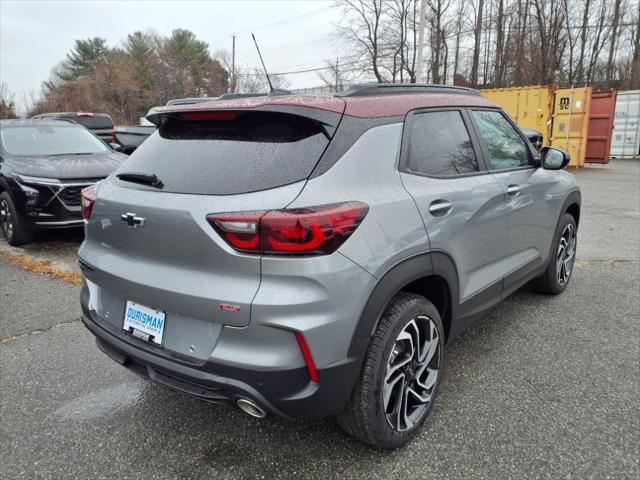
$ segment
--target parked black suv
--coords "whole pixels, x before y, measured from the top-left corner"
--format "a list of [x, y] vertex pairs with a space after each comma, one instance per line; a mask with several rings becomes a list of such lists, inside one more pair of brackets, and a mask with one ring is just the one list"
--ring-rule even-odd
[[43, 228], [61, 228], [82, 226], [81, 203], [81, 189], [104, 178], [119, 166], [127, 157], [110, 149], [92, 133], [85, 128], [70, 122], [57, 120], [0, 120], [0, 228], [10, 245], [28, 244], [34, 231]]
[[114, 125], [113, 121], [109, 115], [104, 113], [80, 112], [51, 112], [35, 115], [32, 119], [61, 119], [70, 120], [90, 130], [102, 140], [108, 144], [115, 141], [114, 129]]

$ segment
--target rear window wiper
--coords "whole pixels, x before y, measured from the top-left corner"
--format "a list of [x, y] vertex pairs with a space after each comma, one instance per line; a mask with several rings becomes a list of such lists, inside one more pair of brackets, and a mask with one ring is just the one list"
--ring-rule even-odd
[[124, 173], [120, 173], [116, 175], [120, 180], [125, 181], [147, 185], [160, 189], [164, 187], [163, 181], [162, 183], [155, 174], [151, 174], [134, 172], [126, 172]]

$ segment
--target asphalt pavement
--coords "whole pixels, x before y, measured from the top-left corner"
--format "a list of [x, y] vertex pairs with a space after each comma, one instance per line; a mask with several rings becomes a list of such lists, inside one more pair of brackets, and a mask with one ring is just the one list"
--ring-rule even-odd
[[[604, 167], [591, 167], [577, 173], [584, 193], [576, 268], [568, 289], [559, 297], [538, 296], [526, 287], [492, 310], [447, 350], [445, 372], [440, 394], [422, 434], [406, 448], [392, 452], [373, 450], [344, 435], [332, 419], [296, 423], [273, 418], [254, 420], [236, 410], [204, 403], [137, 378], [101, 353], [79, 320], [78, 288], [42, 274], [23, 271], [0, 259], [0, 478], [208, 479], [295, 478], [331, 479], [504, 478], [640, 478], [640, 161], [618, 161]], [[80, 238], [56, 235], [21, 250], [0, 243], [0, 250], [52, 259], [63, 267], [75, 268], [75, 252]]]

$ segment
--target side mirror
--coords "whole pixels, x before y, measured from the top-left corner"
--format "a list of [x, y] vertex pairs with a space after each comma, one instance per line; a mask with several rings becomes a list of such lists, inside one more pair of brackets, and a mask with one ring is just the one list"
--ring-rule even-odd
[[111, 142], [107, 144], [111, 149], [117, 152], [119, 152], [122, 150], [122, 146], [120, 144], [113, 142]]
[[121, 153], [128, 155], [132, 154], [137, 148], [137, 146], [133, 145], [123, 145], [121, 149]]
[[553, 170], [561, 170], [565, 168], [570, 161], [570, 156], [565, 152], [556, 148], [552, 147], [543, 147], [541, 151], [542, 157], [542, 165], [544, 169]]

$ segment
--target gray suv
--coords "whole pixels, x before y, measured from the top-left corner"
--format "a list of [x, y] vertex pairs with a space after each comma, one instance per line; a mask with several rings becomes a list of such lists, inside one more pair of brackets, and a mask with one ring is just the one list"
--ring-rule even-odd
[[501, 109], [472, 90], [442, 86], [366, 85], [330, 97], [275, 95], [156, 108], [147, 117], [159, 128], [106, 180], [82, 192], [87, 236], [79, 251], [84, 281], [81, 297], [84, 324], [96, 337], [98, 347], [114, 360], [145, 378], [211, 402], [232, 405], [257, 418], [270, 414], [297, 420], [334, 415], [345, 430], [362, 441], [381, 448], [398, 448], [415, 436], [431, 410], [443, 373], [445, 347], [488, 308], [530, 281], [544, 294], [558, 294], [567, 287], [574, 264], [581, 198], [574, 176], [563, 171], [568, 155], [549, 147], [538, 153]]

